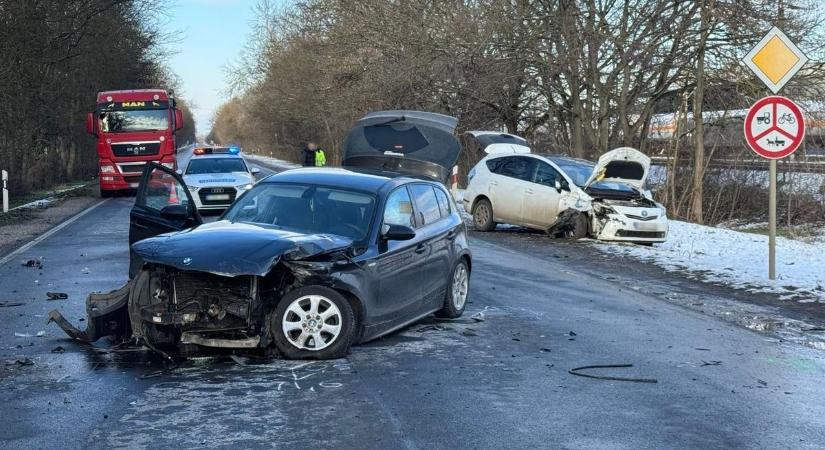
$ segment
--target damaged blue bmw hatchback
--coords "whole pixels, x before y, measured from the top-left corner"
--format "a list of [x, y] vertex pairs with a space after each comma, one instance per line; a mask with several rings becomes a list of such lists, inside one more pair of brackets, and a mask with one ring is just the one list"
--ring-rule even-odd
[[291, 170], [267, 177], [241, 196], [216, 222], [203, 224], [187, 187], [179, 175], [162, 165], [150, 164], [145, 171], [130, 218], [130, 282], [120, 290], [88, 297], [88, 330], [78, 331], [55, 311], [51, 317], [75, 339], [93, 341], [107, 335], [139, 340], [156, 349], [188, 346], [232, 348], [266, 348], [293, 359], [330, 359], [344, 356], [352, 344], [375, 339], [432, 313], [453, 318], [462, 315], [467, 301], [471, 260], [463, 221], [444, 184], [461, 150], [454, 133], [457, 119], [439, 114], [413, 111], [383, 111], [369, 114], [357, 122], [347, 137], [343, 151], [343, 168], [312, 168]]

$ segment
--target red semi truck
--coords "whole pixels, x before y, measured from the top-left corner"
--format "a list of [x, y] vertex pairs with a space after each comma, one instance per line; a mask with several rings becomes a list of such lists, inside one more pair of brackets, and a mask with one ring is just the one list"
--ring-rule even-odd
[[97, 138], [96, 146], [99, 159], [99, 177], [101, 196], [110, 196], [120, 190], [134, 189], [138, 185], [146, 162], [153, 161], [174, 169], [176, 162], [176, 149], [175, 132], [183, 128], [183, 118], [182, 111], [176, 107], [174, 98], [164, 90], [152, 89], [107, 91], [98, 93], [96, 111], [87, 115], [86, 130]]

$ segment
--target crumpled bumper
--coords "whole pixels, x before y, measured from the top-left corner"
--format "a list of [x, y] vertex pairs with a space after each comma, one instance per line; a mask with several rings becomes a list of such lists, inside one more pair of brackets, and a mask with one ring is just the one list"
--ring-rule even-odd
[[630, 218], [620, 214], [609, 214], [602, 218], [596, 218], [599, 222], [600, 228], [596, 236], [597, 239], [607, 241], [641, 242], [644, 243], [660, 243], [666, 241], [668, 229], [668, 222], [666, 216], [663, 215], [653, 220], [647, 221], [642, 221]]
[[94, 342], [104, 336], [113, 336], [121, 338], [131, 336], [132, 331], [128, 311], [128, 302], [133, 283], [129, 281], [122, 288], [106, 293], [92, 293], [87, 298], [87, 328], [82, 331], [75, 327], [57, 310], [52, 310], [49, 314], [49, 322], [53, 321], [72, 338], [84, 342]]

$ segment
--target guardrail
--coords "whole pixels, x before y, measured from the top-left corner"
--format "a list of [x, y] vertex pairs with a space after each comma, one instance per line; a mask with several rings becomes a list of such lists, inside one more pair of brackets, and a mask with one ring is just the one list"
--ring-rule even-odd
[[[825, 172], [825, 157], [809, 157], [805, 158], [785, 159], [778, 161], [779, 166], [785, 170], [793, 172]], [[708, 162], [708, 166], [713, 167], [726, 167], [742, 169], [761, 170], [768, 170], [768, 160], [759, 158], [747, 159], [713, 158]], [[653, 164], [660, 165], [670, 164], [673, 158], [669, 156], [651, 156], [651, 160]], [[694, 162], [689, 158], [680, 158], [679, 163], [680, 166], [690, 165]]]

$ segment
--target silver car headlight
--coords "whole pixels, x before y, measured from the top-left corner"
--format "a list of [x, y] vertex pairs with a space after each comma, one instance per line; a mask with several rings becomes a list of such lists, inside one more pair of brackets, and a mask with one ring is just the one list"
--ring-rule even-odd
[[199, 188], [198, 186], [188, 186], [189, 191], [192, 192], [197, 192]]

